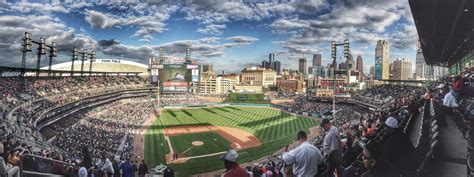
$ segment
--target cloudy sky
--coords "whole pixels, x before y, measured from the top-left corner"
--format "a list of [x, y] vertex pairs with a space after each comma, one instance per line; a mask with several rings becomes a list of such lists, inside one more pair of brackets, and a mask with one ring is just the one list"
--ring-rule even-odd
[[[44, 36], [48, 43], [56, 40], [60, 53], [53, 63], [69, 61], [72, 48], [97, 50], [97, 58], [113, 58], [130, 60], [146, 64], [149, 57], [158, 56], [158, 48], [163, 47], [166, 55], [184, 56], [186, 48], [192, 48], [192, 57], [205, 64], [214, 64], [216, 72], [238, 72], [244, 67], [260, 64], [261, 60], [267, 59], [269, 53], [276, 52], [276, 58], [282, 62], [282, 68], [297, 69], [297, 58], [306, 57], [309, 64], [313, 53], [322, 53], [324, 63], [330, 63], [330, 41], [335, 40], [341, 42], [347, 37], [351, 42], [351, 51], [355, 58], [359, 55], [363, 56], [366, 73], [374, 61], [375, 45], [377, 40], [382, 39], [389, 41], [392, 61], [399, 57], [414, 60], [417, 34], [407, 0], [296, 0], [260, 1], [184, 0], [171, 2], [160, 0], [133, 2], [133, 0], [124, 1], [88, 2], [41, 2], [40, 0], [16, 2], [8, 0], [0, 0], [0, 66], [21, 66], [20, 44], [24, 32], [32, 32], [34, 41]], [[27, 67], [34, 67], [36, 61], [33, 53], [27, 55]], [[338, 58], [343, 58], [342, 47], [338, 53]], [[44, 59], [43, 66], [48, 63]]]

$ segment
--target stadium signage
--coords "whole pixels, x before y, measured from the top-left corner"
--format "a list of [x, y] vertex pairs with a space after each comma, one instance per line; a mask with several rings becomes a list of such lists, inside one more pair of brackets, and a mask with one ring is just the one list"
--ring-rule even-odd
[[187, 87], [187, 84], [189, 83], [185, 82], [163, 82], [163, 84], [161, 84], [165, 87], [177, 86], [180, 87]]
[[106, 59], [101, 61], [103, 62], [101, 63], [120, 63], [120, 60], [110, 59]]
[[197, 69], [198, 67], [198, 65], [187, 65], [187, 69]]
[[168, 65], [169, 69], [170, 68], [180, 69], [182, 65]]

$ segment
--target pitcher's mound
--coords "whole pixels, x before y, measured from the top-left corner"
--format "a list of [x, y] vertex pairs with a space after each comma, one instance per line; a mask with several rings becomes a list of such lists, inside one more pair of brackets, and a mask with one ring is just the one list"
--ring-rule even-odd
[[193, 141], [192, 144], [194, 146], [202, 146], [204, 143], [201, 141]]

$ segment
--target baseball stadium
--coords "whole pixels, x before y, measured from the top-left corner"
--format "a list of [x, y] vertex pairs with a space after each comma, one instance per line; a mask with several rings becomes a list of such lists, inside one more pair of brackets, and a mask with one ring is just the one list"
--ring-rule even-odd
[[[218, 177], [474, 177], [474, 22], [474, 1], [421, 0], [393, 1], [262, 1], [224, 1], [110, 2], [46, 1], [0, 1], [0, 177]], [[405, 56], [413, 55], [415, 62]], [[313, 57], [309, 66], [307, 56]], [[371, 59], [363, 64], [368, 55]]]

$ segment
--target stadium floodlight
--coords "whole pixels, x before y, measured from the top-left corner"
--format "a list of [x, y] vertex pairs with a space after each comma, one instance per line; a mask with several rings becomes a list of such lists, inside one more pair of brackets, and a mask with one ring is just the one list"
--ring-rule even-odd
[[56, 43], [54, 42], [52, 42], [51, 51], [51, 56], [56, 57], [57, 57], [57, 50]]
[[87, 49], [83, 49], [83, 52], [80, 54], [82, 54], [81, 63], [81, 78], [83, 75], [83, 73], [84, 69], [83, 71], [84, 67], [84, 60], [85, 60], [87, 56], [86, 57], [87, 53]]
[[46, 49], [45, 38], [40, 38], [40, 44], [38, 49], [38, 53], [41, 54], [46, 54]]
[[85, 59], [87, 54], [87, 49], [83, 49], [82, 55], [83, 59]]
[[89, 75], [91, 75], [92, 71], [93, 60], [94, 61], [95, 61], [96, 55], [95, 51], [93, 51], [89, 54], [90, 56], [90, 60], [89, 71]]
[[72, 55], [71, 62], [72, 60], [71, 67], [71, 78], [74, 74], [74, 61], [77, 60], [78, 53], [78, 49], [74, 47], [72, 51]]
[[27, 32], [25, 32], [25, 36], [24, 37], [22, 47], [23, 45], [22, 54], [23, 52], [22, 61], [22, 69], [21, 76], [24, 76], [25, 72], [26, 58], [26, 52], [31, 51], [32, 51], [32, 46], [33, 40], [32, 42], [32, 37], [31, 33]]
[[24, 51], [32, 51], [32, 37], [31, 33], [25, 32], [24, 43]]
[[48, 72], [48, 76], [51, 76], [52, 64], [53, 57], [56, 57], [57, 56], [57, 52], [56, 43], [54, 42], [53, 41], [51, 45], [45, 45], [50, 49], [49, 52], [50, 52], [49, 59]]

